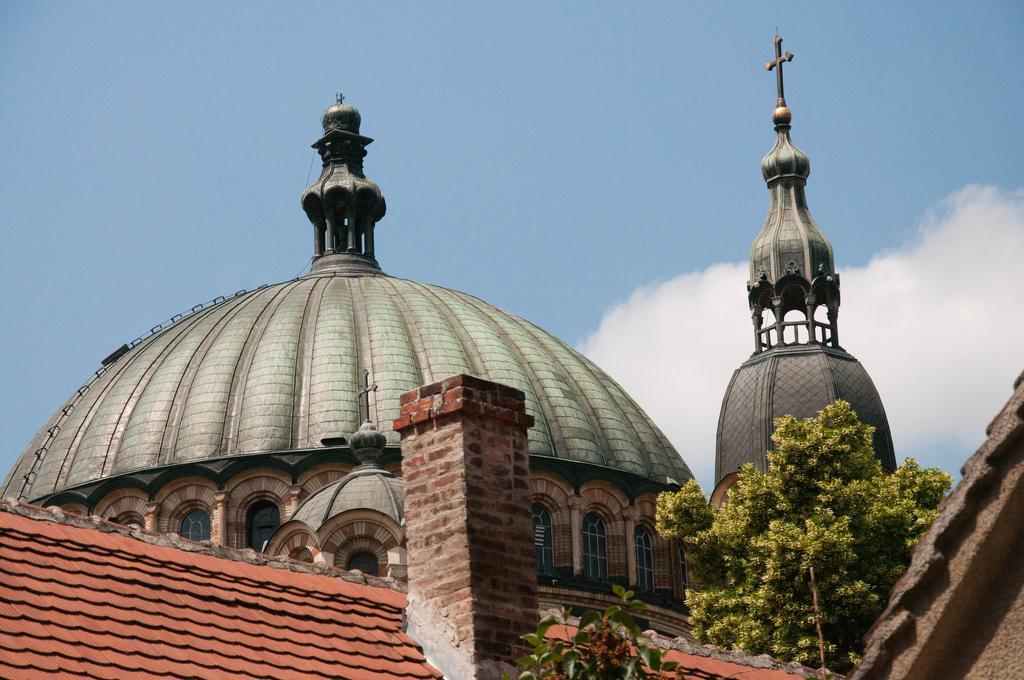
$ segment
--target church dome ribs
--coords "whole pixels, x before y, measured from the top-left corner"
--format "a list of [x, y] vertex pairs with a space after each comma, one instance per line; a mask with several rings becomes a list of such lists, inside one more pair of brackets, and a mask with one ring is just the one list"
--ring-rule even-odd
[[[83, 392], [67, 419], [60, 410], [26, 448], [15, 469], [24, 476], [45, 442], [26, 496], [33, 499], [117, 473], [243, 455], [320, 447], [322, 438], [356, 430], [359, 416], [356, 397], [366, 367], [380, 388], [373, 396], [372, 411], [377, 422], [390, 424], [402, 393], [439, 377], [466, 370], [527, 392], [527, 407], [538, 422], [528, 438], [531, 455], [603, 465], [664, 483], [667, 476], [681, 483], [693, 475], [647, 414], [605, 374], [570, 347], [531, 324], [463, 293], [372, 272], [323, 271], [231, 298], [159, 331], [124, 354]], [[20, 495], [23, 481], [13, 472], [1, 490], [4, 495]], [[398, 444], [397, 435], [384, 428], [389, 444]], [[50, 437], [50, 426], [67, 422]]]

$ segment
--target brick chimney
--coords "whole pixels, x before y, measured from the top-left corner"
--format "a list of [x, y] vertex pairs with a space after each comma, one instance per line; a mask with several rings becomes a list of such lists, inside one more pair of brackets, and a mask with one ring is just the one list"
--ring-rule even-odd
[[529, 651], [519, 637], [535, 629], [538, 622], [538, 600], [534, 557], [527, 435], [534, 418], [526, 414], [522, 391], [467, 375], [458, 375], [405, 393], [401, 399], [401, 417], [394, 421], [394, 429], [402, 434], [402, 468], [406, 487], [405, 514], [408, 563], [408, 633], [422, 646], [428, 659], [448, 678], [497, 679], [506, 671], [516, 678], [514, 660]]

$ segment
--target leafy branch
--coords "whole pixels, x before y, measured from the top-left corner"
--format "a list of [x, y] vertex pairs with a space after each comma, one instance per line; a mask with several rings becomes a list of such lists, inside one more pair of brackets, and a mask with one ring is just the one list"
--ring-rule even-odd
[[[560, 616], [548, 615], [542, 619], [536, 631], [522, 637], [534, 650], [516, 661], [521, 670], [517, 680], [578, 680], [591, 679], [626, 680], [676, 677], [677, 663], [665, 660], [666, 651], [648, 643], [631, 613], [644, 609], [644, 603], [634, 598], [635, 593], [615, 584], [612, 589], [622, 602], [608, 607], [604, 612], [588, 611], [582, 616], [573, 630], [570, 610], [564, 609]], [[566, 640], [558, 639], [549, 635], [554, 626], [563, 626]]]

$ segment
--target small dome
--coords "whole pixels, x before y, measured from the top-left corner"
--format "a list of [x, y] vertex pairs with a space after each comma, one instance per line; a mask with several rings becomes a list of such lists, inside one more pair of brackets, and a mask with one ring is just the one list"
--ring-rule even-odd
[[327, 108], [322, 117], [322, 121], [323, 129], [325, 133], [331, 130], [340, 130], [357, 134], [360, 132], [361, 116], [357, 108], [348, 104], [338, 103]]
[[802, 418], [815, 417], [822, 408], [839, 399], [848, 401], [861, 420], [875, 427], [874, 446], [876, 456], [887, 470], [896, 468], [889, 425], [881, 399], [869, 375], [860, 362], [843, 350], [817, 345], [803, 345], [783, 348], [758, 354], [741, 365], [734, 373], [722, 403], [717, 440], [715, 484], [748, 462], [763, 470], [767, 468], [766, 452], [772, 445], [773, 419], [786, 415]]
[[775, 145], [763, 158], [761, 162], [762, 174], [766, 182], [770, 184], [776, 179], [788, 177], [796, 177], [806, 181], [810, 171], [810, 161], [808, 156], [790, 140], [789, 125], [778, 125], [777, 130], [777, 139]]
[[345, 511], [361, 509], [379, 512], [402, 524], [405, 493], [404, 480], [374, 465], [358, 467], [341, 479], [318, 490], [300, 505], [291, 519], [300, 521], [307, 525], [314, 533], [331, 518]]

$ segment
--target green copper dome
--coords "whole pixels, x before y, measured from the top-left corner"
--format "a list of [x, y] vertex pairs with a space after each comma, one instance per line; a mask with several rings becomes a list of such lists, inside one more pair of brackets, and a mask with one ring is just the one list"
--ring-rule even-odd
[[529, 431], [530, 454], [607, 466], [658, 481], [690, 479], [691, 473], [666, 438], [622, 388], [586, 358], [536, 326], [467, 294], [392, 277], [368, 269], [328, 269], [232, 298], [180, 320], [137, 345], [110, 365], [79, 399], [37, 464], [31, 482], [22, 493], [23, 480], [50, 428], [61, 419], [62, 408], [47, 422], [25, 451], [0, 494], [39, 498], [57, 491], [126, 472], [229, 456], [320, 447], [322, 439], [354, 432], [360, 424], [357, 392], [363, 385], [365, 366], [379, 389], [369, 395], [370, 417], [381, 426], [390, 445], [401, 441], [389, 425], [399, 412], [399, 396], [410, 389], [459, 373], [473, 374], [523, 390], [537, 425]]
[[[50, 418], [26, 449], [0, 491], [0, 495], [35, 499], [121, 475], [245, 455], [275, 455], [340, 446], [365, 418], [378, 424], [392, 448], [401, 442], [389, 426], [399, 414], [399, 397], [407, 391], [460, 373], [471, 374], [517, 388], [526, 394], [526, 409], [536, 420], [529, 432], [530, 456], [601, 466], [658, 482], [685, 481], [693, 476], [667, 439], [630, 397], [593, 363], [540, 328], [467, 294], [388, 276], [380, 271], [374, 251], [374, 229], [387, 210], [379, 187], [362, 172], [369, 138], [358, 134], [362, 116], [339, 98], [322, 116], [323, 134], [313, 145], [322, 159], [322, 174], [303, 192], [302, 205], [314, 231], [313, 263], [308, 275], [236, 296], [195, 312], [142, 340], [125, 346], [103, 361], [104, 368]], [[371, 431], [359, 431], [350, 443], [357, 449], [380, 443]], [[367, 376], [377, 387], [365, 397], [357, 397]]]

